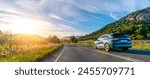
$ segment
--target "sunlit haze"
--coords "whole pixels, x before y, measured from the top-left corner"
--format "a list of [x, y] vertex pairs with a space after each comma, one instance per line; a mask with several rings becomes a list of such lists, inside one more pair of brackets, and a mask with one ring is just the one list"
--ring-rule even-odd
[[17, 33], [27, 33], [36, 34], [38, 29], [39, 25], [36, 21], [28, 19], [17, 19], [19, 20], [15, 20], [10, 26], [13, 26], [11, 28], [12, 32]]

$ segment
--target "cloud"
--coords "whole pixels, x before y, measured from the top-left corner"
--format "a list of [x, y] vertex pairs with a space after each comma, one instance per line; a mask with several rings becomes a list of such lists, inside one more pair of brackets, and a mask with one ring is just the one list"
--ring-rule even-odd
[[110, 16], [115, 19], [119, 19], [119, 17], [113, 13], [110, 13]]
[[[60, 34], [65, 35], [69, 34], [74, 35], [80, 35], [94, 31], [97, 29], [99, 29], [105, 25], [109, 23], [119, 19], [124, 16], [134, 11], [144, 8], [149, 7], [150, 1], [150, 0], [1, 0], [0, 5], [0, 24], [10, 23], [11, 20], [19, 18], [26, 18], [35, 20], [39, 20], [45, 25], [41, 26], [43, 25], [40, 26], [44, 28], [43, 29], [39, 29], [40, 33], [44, 35], [49, 34]], [[0, 30], [2, 27], [1, 25]]]
[[[35, 26], [39, 28], [36, 29], [36, 34], [46, 37], [49, 35], [56, 35], [60, 37], [62, 37], [72, 35], [82, 35], [87, 33], [85, 32], [79, 31], [76, 29], [70, 26], [65, 25], [60, 23], [55, 24], [51, 22], [44, 20], [36, 19], [22, 16], [18, 16], [18, 14], [13, 15], [15, 14], [10, 12], [5, 11], [1, 11], [0, 14], [0, 25], [1, 23], [0, 28], [2, 31], [13, 31], [12, 28], [14, 28], [13, 25], [16, 25], [16, 21], [18, 25], [18, 22], [28, 23], [32, 23], [31, 22], [39, 26]], [[55, 18], [57, 17], [58, 20], [58, 17], [56, 16], [54, 15], [51, 17]], [[5, 14], [5, 17], [1, 18], [1, 16], [4, 16]], [[14, 31], [13, 33], [15, 33]]]
[[6, 21], [0, 20], [0, 24], [10, 24], [10, 23]]
[[[75, 3], [73, 3], [75, 6], [83, 10], [93, 13], [97, 13], [104, 14], [109, 16], [113, 14], [112, 13], [117, 13], [115, 14], [116, 16], [118, 12], [118, 16], [120, 11], [121, 13], [122, 11], [125, 12], [129, 12], [127, 13], [134, 11], [135, 9], [135, 4], [134, 0], [112, 0], [114, 1], [106, 0], [91, 0], [93, 1], [87, 0], [83, 0], [85, 1], [80, 1], [79, 3], [79, 1]], [[111, 17], [115, 19], [117, 18]]]
[[[47, 32], [48, 35], [56, 35], [60, 37], [71, 36], [73, 35], [78, 36], [87, 34], [87, 32], [83, 32], [73, 28], [72, 27], [61, 24], [57, 24], [59, 25], [52, 25], [56, 27], [56, 26], [59, 28], [55, 28], [49, 29], [49, 32]], [[46, 31], [44, 32], [46, 33]]]
[[42, 0], [16, 0], [15, 3], [16, 6], [18, 6], [23, 9], [29, 11], [34, 11], [32, 12], [40, 10], [42, 7], [41, 3], [40, 5], [41, 1]]
[[[46, 10], [44, 14], [48, 14], [46, 13], [51, 12], [53, 14], [55, 14], [59, 16], [59, 17], [66, 18], [70, 20], [70, 19], [74, 21], [75, 22], [84, 22], [88, 20], [87, 16], [82, 12], [85, 11], [86, 11], [90, 13], [99, 14], [104, 14], [108, 16], [110, 16], [115, 19], [118, 19], [124, 16], [122, 13], [123, 11], [125, 14], [125, 15], [134, 11], [138, 9], [139, 6], [137, 5], [140, 5], [145, 6], [141, 8], [147, 7], [143, 4], [147, 4], [147, 2], [150, 2], [150, 1], [146, 0], [140, 1], [142, 3], [138, 3], [138, 1], [136, 0], [112, 0], [114, 1], [106, 0], [83, 0], [85, 1], [77, 0], [51, 0], [51, 2], [50, 2], [47, 0], [41, 0], [40, 3], [41, 6], [42, 4], [42, 7], [47, 8], [42, 10]], [[118, 17], [111, 16], [114, 15]]]
[[54, 14], [49, 14], [49, 17], [60, 20], [62, 20], [64, 19]]

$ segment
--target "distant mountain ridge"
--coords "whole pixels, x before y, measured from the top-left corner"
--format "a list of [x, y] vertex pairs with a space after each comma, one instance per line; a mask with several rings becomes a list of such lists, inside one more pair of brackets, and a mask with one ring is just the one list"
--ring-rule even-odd
[[112, 23], [111, 23], [96, 31], [87, 35], [81, 37], [80, 40], [82, 40], [97, 39], [100, 35], [104, 34], [115, 33], [125, 33], [130, 35], [132, 39], [150, 39], [150, 7], [147, 7], [147, 8], [137, 11], [133, 12], [130, 14], [129, 14], [126, 16]]

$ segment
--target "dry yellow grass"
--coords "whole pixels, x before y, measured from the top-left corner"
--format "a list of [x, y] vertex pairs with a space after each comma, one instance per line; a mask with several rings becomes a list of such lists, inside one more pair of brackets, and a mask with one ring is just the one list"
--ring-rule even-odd
[[4, 49], [3, 52], [0, 53], [1, 57], [0, 56], [0, 61], [5, 62], [31, 62], [39, 60], [43, 58], [49, 54], [54, 52], [59, 49], [62, 45], [60, 44], [50, 44], [48, 45], [39, 45], [25, 46], [14, 46], [13, 48], [9, 49]]
[[132, 40], [132, 48], [135, 49], [146, 50], [150, 50], [150, 40]]

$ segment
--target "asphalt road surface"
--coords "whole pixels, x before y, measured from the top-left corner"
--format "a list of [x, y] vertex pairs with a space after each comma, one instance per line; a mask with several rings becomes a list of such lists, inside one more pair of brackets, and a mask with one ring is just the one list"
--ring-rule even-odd
[[127, 51], [115, 50], [114, 50], [110, 52], [106, 52], [103, 50], [95, 50], [90, 47], [86, 46], [72, 45], [68, 44], [67, 46], [67, 44], [62, 48], [56, 52], [50, 55], [49, 55], [42, 60], [40, 61], [43, 62], [150, 62], [150, 51], [139, 50], [135, 50], [131, 49]]

